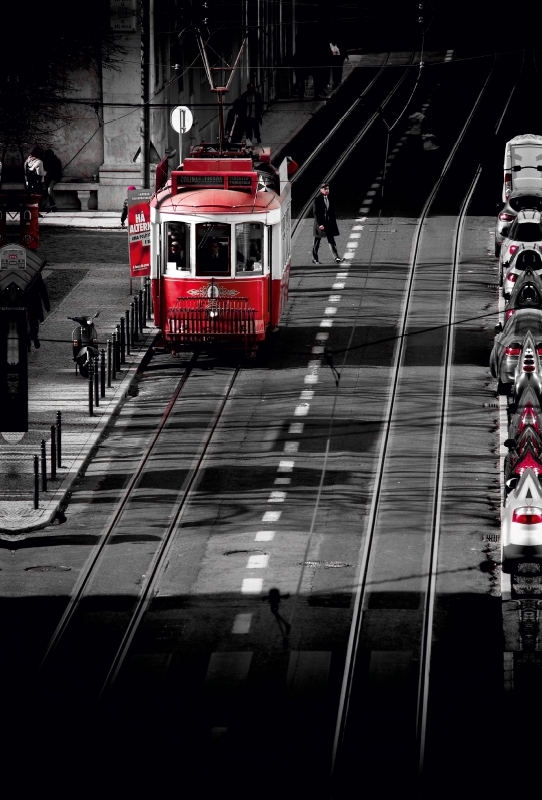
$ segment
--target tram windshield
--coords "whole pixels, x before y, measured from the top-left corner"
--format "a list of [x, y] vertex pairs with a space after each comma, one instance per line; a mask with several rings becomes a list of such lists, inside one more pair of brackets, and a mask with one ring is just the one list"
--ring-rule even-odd
[[174, 269], [179, 270], [189, 270], [190, 246], [190, 225], [182, 222], [171, 222], [166, 223], [167, 239], [167, 264], [168, 270]]
[[253, 274], [263, 274], [262, 223], [245, 222], [236, 224], [235, 228], [236, 242], [236, 274], [247, 272]]
[[196, 275], [222, 275], [230, 273], [230, 248], [231, 226], [227, 224], [209, 222], [196, 224]]

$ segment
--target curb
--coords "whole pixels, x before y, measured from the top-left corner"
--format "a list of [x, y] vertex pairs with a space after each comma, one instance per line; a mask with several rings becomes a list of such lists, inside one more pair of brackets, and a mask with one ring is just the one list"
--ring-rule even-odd
[[151, 352], [152, 344], [158, 333], [158, 329], [153, 326], [145, 336], [133, 362], [121, 382], [117, 387], [118, 396], [116, 400], [112, 399], [113, 407], [101, 416], [95, 428], [81, 447], [80, 453], [74, 460], [69, 470], [65, 475], [62, 482], [53, 495], [47, 501], [47, 505], [43, 509], [43, 518], [27, 525], [22, 525], [12, 530], [0, 527], [0, 539], [14, 542], [18, 538], [25, 538], [25, 534], [38, 530], [51, 525], [59, 510], [65, 502], [74, 482], [85, 470], [113, 417], [117, 415], [128, 394], [130, 388], [140, 369]]

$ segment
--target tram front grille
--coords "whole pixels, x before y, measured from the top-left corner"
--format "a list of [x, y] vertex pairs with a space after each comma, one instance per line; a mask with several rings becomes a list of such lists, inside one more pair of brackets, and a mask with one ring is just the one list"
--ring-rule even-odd
[[167, 323], [167, 334], [169, 339], [175, 342], [187, 342], [208, 341], [214, 339], [228, 339], [241, 338], [247, 343], [255, 339], [256, 333], [255, 309], [250, 307], [248, 298], [222, 299], [198, 299], [181, 297], [177, 301], [176, 305], [168, 310]]

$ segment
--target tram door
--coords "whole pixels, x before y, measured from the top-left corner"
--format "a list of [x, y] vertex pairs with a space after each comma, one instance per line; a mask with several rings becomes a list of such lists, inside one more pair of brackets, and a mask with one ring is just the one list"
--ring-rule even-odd
[[272, 323], [272, 284], [273, 262], [273, 226], [269, 226], [267, 229], [267, 241], [268, 275], [268, 284], [267, 288], [268, 300], [268, 312], [271, 325]]

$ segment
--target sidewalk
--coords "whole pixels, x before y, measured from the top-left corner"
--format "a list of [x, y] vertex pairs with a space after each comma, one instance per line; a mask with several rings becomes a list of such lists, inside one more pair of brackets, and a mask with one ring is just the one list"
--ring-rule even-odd
[[[98, 325], [99, 342], [102, 347], [130, 303], [127, 249], [125, 266], [117, 248], [126, 246], [120, 227], [120, 208], [118, 213], [109, 211], [62, 211], [45, 214], [40, 220], [41, 230], [59, 228], [87, 229], [88, 233], [73, 231], [73, 237], [111, 232], [107, 237], [117, 254], [109, 263], [82, 248], [78, 251], [67, 231], [66, 246], [61, 257], [44, 268], [44, 280], [65, 284], [65, 292], [40, 328], [41, 349], [29, 353], [29, 432], [23, 435], [0, 435], [0, 538], [11, 540], [52, 523], [78, 474], [85, 468], [109, 421], [128, 395], [131, 382], [156, 333], [154, 328], [146, 327], [144, 336], [122, 367], [122, 372], [90, 417], [88, 411], [88, 382], [75, 374], [71, 358], [70, 336], [72, 323], [67, 321], [68, 316], [100, 310]], [[292, 140], [327, 101], [309, 99], [282, 100], [273, 104], [265, 114], [262, 129], [262, 144], [271, 147], [272, 157]], [[39, 510], [33, 509], [33, 455], [40, 455], [40, 442], [46, 440], [47, 472], [50, 476], [50, 427], [56, 422], [56, 411], [62, 412], [62, 468], [57, 470], [57, 479], [49, 482], [47, 494], [42, 492], [40, 479]], [[346, 64], [345, 78], [360, 62], [361, 56], [353, 56]], [[139, 289], [139, 281], [134, 280], [134, 290]]]

